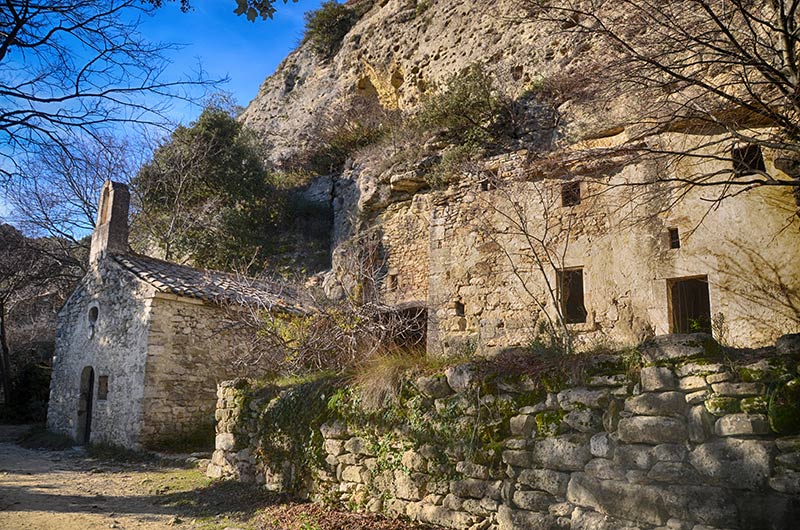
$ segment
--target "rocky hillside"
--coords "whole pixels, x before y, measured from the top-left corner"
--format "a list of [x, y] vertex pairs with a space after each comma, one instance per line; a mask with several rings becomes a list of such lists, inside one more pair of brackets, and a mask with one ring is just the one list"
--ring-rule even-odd
[[[242, 116], [243, 121], [260, 132], [270, 149], [272, 161], [281, 163], [314, 140], [312, 131], [320, 118], [355, 94], [376, 98], [384, 108], [413, 111], [423, 95], [451, 75], [474, 63], [486, 65], [492, 70], [504, 91], [518, 94], [557, 79], [559, 83], [578, 83], [598, 65], [599, 55], [587, 39], [581, 39], [526, 16], [521, 0], [499, 0], [495, 2], [431, 0], [390, 0], [373, 3], [366, 11], [343, 39], [340, 50], [329, 60], [320, 59], [307, 40], [290, 54], [271, 77], [266, 80]], [[607, 129], [617, 113], [586, 103], [580, 105], [566, 97], [559, 104], [561, 136], [573, 140], [595, 129]]]
[[[315, 50], [313, 40], [307, 37], [263, 84], [240, 119], [258, 132], [267, 147], [271, 164], [290, 170], [305, 165], [326, 145], [326, 133], [344, 130], [353, 123], [377, 115], [382, 127], [391, 118], [405, 123], [422, 108], [426, 97], [440, 92], [454, 76], [478, 64], [492, 80], [493, 89], [514, 106], [521, 102], [522, 132], [499, 148], [485, 150], [479, 145], [480, 157], [519, 150], [540, 152], [568, 146], [587, 136], [601, 135], [622, 121], [627, 105], [617, 96], [612, 105], [606, 97], [586, 94], [587, 78], [600, 69], [606, 57], [593, 37], [569, 32], [569, 23], [541, 23], [527, 13], [524, 0], [499, 0], [495, 2], [431, 0], [358, 1], [345, 4], [358, 14], [358, 19], [343, 37], [337, 52], [326, 58]], [[327, 275], [326, 285], [343, 282], [351, 287], [360, 279], [343, 280], [341, 272], [354, 269], [341, 258], [353, 253], [345, 243], [375, 227], [384, 232], [387, 218], [411, 217], [414, 229], [400, 229], [403, 240], [427, 238], [427, 223], [418, 224], [420, 210], [410, 202], [432, 187], [431, 174], [442, 173], [430, 167], [440, 162], [448, 149], [461, 144], [461, 136], [442, 142], [430, 131], [404, 132], [389, 132], [390, 138], [347, 153], [348, 165], [312, 169], [311, 174], [335, 173], [332, 186], [325, 186], [334, 214], [332, 241], [334, 275]], [[396, 256], [396, 265], [408, 270], [411, 265], [407, 257]], [[403, 298], [424, 298], [424, 286]], [[329, 297], [342, 295], [341, 289], [325, 287]], [[409, 149], [409, 134], [418, 145]]]

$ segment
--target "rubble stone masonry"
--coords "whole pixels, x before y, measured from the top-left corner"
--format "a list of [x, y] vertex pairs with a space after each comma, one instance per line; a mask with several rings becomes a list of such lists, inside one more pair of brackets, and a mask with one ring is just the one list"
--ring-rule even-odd
[[[781, 337], [776, 349], [736, 365], [709, 359], [708, 352], [717, 346], [706, 334], [659, 336], [640, 349], [643, 365], [636, 385], [622, 374], [610, 373], [588, 376], [583, 385], [536, 394], [526, 377], [488, 383], [477, 379], [469, 364], [451, 367], [442, 374], [417, 378], [413, 383], [421, 397], [423, 422], [452, 409], [453, 430], [462, 421], [474, 427], [474, 437], [442, 437], [417, 446], [408, 434], [414, 418], [378, 434], [342, 417], [323, 424], [318, 433], [324, 464], [299, 477], [302, 467], [295, 461], [271, 461], [260, 440], [270, 435], [270, 425], [259, 425], [262, 410], [281, 396], [263, 399], [243, 380], [224, 383], [218, 387], [217, 418], [217, 446], [208, 475], [264, 484], [271, 489], [285, 491], [298, 483], [314, 499], [458, 529], [573, 529], [627, 530], [792, 529], [800, 518], [800, 381], [797, 370], [800, 357], [800, 335]], [[468, 450], [495, 419], [488, 410], [506, 410], [496, 429], [504, 438], [475, 452]], [[521, 407], [525, 395], [539, 396]]]

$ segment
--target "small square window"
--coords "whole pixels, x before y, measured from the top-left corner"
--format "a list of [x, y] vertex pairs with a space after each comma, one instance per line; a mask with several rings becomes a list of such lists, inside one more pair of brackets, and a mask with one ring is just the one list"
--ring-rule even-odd
[[577, 269], [562, 270], [557, 271], [558, 287], [558, 291], [561, 307], [562, 315], [564, 316], [566, 323], [585, 323], [587, 316], [584, 299], [583, 271], [582, 267]]
[[765, 165], [761, 149], [759, 145], [749, 144], [738, 148], [734, 147], [732, 150], [732, 156], [734, 175], [736, 177], [741, 177], [754, 174], [765, 171]]
[[678, 228], [669, 228], [668, 233], [669, 231], [669, 245], [671, 249], [678, 249], [681, 245], [680, 241], [680, 237]]
[[572, 181], [570, 182], [562, 183], [561, 188], [562, 206], [574, 206], [580, 204], [581, 200], [581, 194], [580, 181]]
[[109, 376], [105, 375], [98, 376], [98, 383], [97, 400], [106, 400], [108, 395], [108, 388]]
[[456, 316], [461, 317], [465, 316], [465, 307], [464, 303], [460, 301], [456, 301], [454, 306], [455, 310]]

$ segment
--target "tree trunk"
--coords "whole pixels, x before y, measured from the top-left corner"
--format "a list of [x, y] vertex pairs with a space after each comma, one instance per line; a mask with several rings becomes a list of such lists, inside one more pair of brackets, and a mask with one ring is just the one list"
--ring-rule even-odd
[[4, 302], [0, 301], [0, 375], [2, 378], [0, 382], [3, 388], [4, 403], [11, 404], [11, 379], [10, 356], [6, 332], [5, 321], [5, 306]]

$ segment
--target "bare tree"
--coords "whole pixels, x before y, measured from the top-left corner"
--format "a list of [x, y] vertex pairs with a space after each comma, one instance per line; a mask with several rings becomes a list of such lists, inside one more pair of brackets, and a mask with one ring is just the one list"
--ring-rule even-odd
[[[698, 163], [698, 171], [690, 175], [676, 171], [664, 171], [657, 179], [688, 187], [712, 187], [717, 201], [760, 186], [781, 186], [800, 191], [800, 61], [799, 2], [795, 0], [670, 0], [665, 2], [588, 0], [523, 0], [534, 20], [553, 24], [554, 31], [566, 32], [604, 52], [605, 61], [593, 81], [608, 98], [623, 98], [630, 111], [628, 140], [617, 149], [633, 159], [660, 157], [671, 161], [692, 159]], [[771, 154], [777, 172], [771, 170], [762, 160], [760, 151]], [[671, 132], [692, 135], [689, 140], [677, 142]], [[585, 152], [586, 157], [607, 157], [608, 151]]]
[[100, 139], [111, 130], [125, 124], [135, 123], [150, 126], [163, 126], [169, 123], [168, 111], [173, 100], [196, 100], [195, 89], [215, 84], [200, 69], [193, 77], [171, 78], [165, 53], [176, 46], [160, 43], [150, 44], [139, 34], [140, 18], [149, 15], [155, 7], [139, 0], [59, 0], [44, 2], [33, 0], [4, 0], [0, 12], [0, 177], [25, 179], [18, 162], [22, 158], [57, 147], [68, 155], [73, 142], [82, 137]]
[[259, 275], [252, 277], [244, 273], [237, 274], [237, 282], [252, 288], [256, 294], [250, 297], [225, 302], [227, 320], [232, 324], [248, 330], [250, 339], [238, 354], [237, 363], [263, 369], [267, 367], [274, 375], [301, 374], [310, 371], [330, 370], [341, 372], [381, 355], [398, 353], [405, 355], [419, 354], [425, 350], [426, 313], [425, 308], [392, 306], [382, 300], [380, 285], [385, 275], [385, 264], [378, 234], [368, 231], [349, 242], [346, 263], [341, 264], [348, 272], [341, 285], [347, 295], [334, 302], [312, 288], [302, 288], [277, 278]]
[[[59, 146], [47, 146], [34, 157], [25, 159], [21, 164], [27, 177], [19, 181], [6, 193], [11, 209], [8, 220], [27, 234], [34, 237], [48, 237], [53, 244], [61, 249], [63, 257], [70, 260], [81, 257], [74, 251], [80, 246], [87, 254], [89, 245], [87, 236], [92, 232], [97, 216], [97, 202], [103, 183], [108, 180], [128, 182], [138, 166], [140, 158], [147, 149], [143, 146], [137, 146], [133, 141], [104, 136], [99, 140], [92, 138], [81, 138], [70, 141], [69, 153], [65, 153]], [[78, 270], [85, 269], [85, 263], [81, 262]]]
[[12, 403], [11, 385], [12, 381], [10, 351], [6, 324], [8, 314], [13, 311], [16, 304], [44, 291], [56, 289], [66, 293], [73, 284], [75, 274], [61, 259], [61, 255], [50, 240], [34, 240], [24, 237], [20, 232], [9, 225], [4, 224], [0, 226], [0, 374], [2, 381], [5, 403]]

